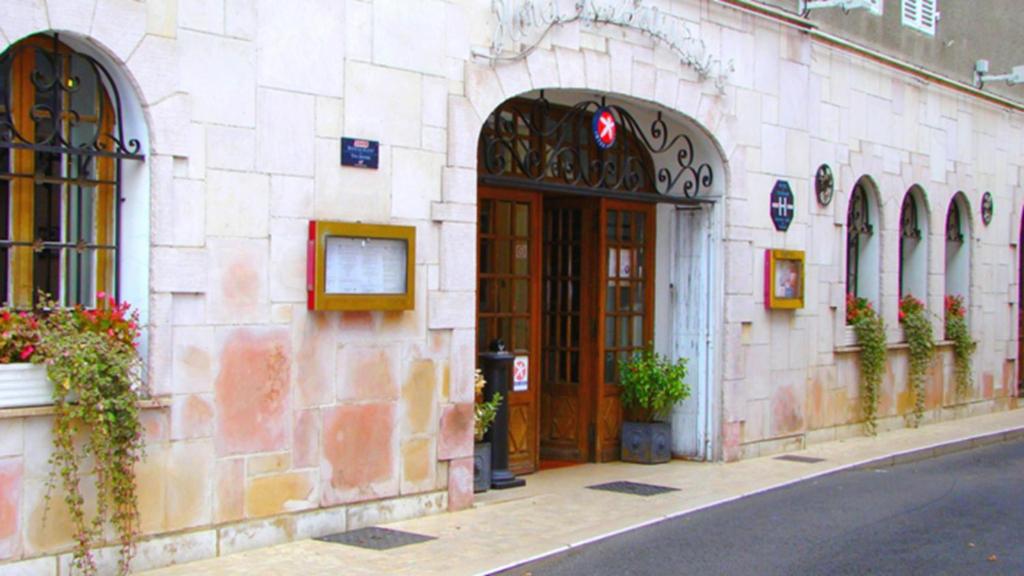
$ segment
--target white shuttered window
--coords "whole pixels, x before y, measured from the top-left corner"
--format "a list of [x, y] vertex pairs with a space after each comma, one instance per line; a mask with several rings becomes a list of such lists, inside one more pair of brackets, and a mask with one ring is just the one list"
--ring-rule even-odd
[[902, 0], [902, 25], [913, 28], [929, 35], [934, 36], [936, 31], [936, 24], [939, 16], [938, 9], [938, 0]]

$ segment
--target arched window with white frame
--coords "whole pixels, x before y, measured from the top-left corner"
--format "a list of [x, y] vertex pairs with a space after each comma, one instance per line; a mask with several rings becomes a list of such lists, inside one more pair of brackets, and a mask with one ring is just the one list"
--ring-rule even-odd
[[[59, 304], [94, 306], [97, 293], [104, 292], [118, 298], [125, 297], [120, 274], [126, 261], [136, 262], [147, 247], [148, 194], [146, 170], [140, 170], [144, 156], [145, 130], [126, 130], [125, 116], [140, 117], [138, 103], [118, 88], [126, 82], [113, 76], [95, 55], [75, 48], [56, 34], [37, 34], [17, 42], [0, 55], [0, 299], [6, 305], [27, 309], [37, 303], [40, 293], [50, 294]], [[132, 291], [138, 294], [148, 276], [144, 268], [139, 268], [137, 285]], [[140, 238], [125, 257], [124, 237]], [[128, 202], [124, 188], [143, 191]]]
[[970, 211], [967, 199], [963, 192], [957, 192], [950, 201], [946, 217], [945, 234], [945, 290], [946, 296], [961, 296], [965, 303], [969, 300], [970, 280]]
[[923, 189], [915, 185], [906, 192], [901, 207], [899, 225], [899, 294], [901, 299], [910, 295], [924, 302], [927, 302], [928, 272], [928, 212]]
[[865, 176], [858, 181], [851, 193], [848, 208], [846, 225], [847, 229], [846, 242], [846, 288], [847, 294], [866, 299], [878, 309], [880, 277], [880, 239], [879, 210], [875, 188], [870, 178]]

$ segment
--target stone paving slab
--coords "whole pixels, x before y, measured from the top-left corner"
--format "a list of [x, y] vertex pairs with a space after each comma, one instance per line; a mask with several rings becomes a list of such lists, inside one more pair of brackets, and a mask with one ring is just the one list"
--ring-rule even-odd
[[[1024, 437], [1024, 409], [933, 424], [919, 429], [894, 430], [873, 438], [861, 437], [814, 445], [798, 454], [823, 460], [811, 463], [787, 461], [768, 456], [729, 464], [678, 461], [656, 466], [617, 463], [580, 465], [531, 475], [525, 488], [480, 494], [473, 509], [388, 524], [390, 528], [436, 537], [433, 541], [380, 551], [307, 540], [146, 572], [146, 576], [226, 576], [371, 574], [464, 575], [486, 574], [648, 524], [816, 476], [860, 466], [882, 466], [994, 442]], [[680, 491], [646, 497], [590, 490], [586, 486], [620, 479], [674, 487]]]

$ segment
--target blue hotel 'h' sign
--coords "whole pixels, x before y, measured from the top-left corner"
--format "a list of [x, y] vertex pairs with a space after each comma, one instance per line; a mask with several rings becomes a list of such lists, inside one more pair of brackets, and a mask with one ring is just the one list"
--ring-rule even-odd
[[777, 180], [770, 196], [770, 214], [775, 227], [779, 231], [786, 231], [793, 219], [795, 211], [794, 196], [787, 181]]

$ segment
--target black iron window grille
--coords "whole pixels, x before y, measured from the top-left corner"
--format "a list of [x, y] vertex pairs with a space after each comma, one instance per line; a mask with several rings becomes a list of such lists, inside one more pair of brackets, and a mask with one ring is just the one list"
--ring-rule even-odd
[[960, 209], [955, 197], [951, 202], [947, 214], [945, 232], [947, 242], [952, 242], [962, 244], [964, 240], [962, 229]]
[[861, 253], [864, 243], [873, 233], [873, 228], [870, 221], [869, 204], [867, 192], [863, 185], [858, 183], [854, 188], [849, 205], [847, 219], [847, 266], [846, 275], [847, 293], [860, 297], [859, 284], [859, 272]]
[[904, 278], [906, 262], [909, 256], [908, 251], [913, 250], [922, 237], [919, 223], [917, 203], [912, 193], [908, 191], [901, 206], [900, 225], [899, 248], [899, 294], [904, 296]]
[[126, 137], [122, 121], [122, 100], [112, 76], [98, 61], [67, 46], [56, 36], [37, 35], [19, 42], [0, 56], [0, 297], [6, 304], [24, 308], [33, 304], [41, 291], [52, 295], [65, 305], [94, 304], [93, 295], [100, 290], [119, 296], [122, 161], [143, 159], [140, 140]]
[[[536, 100], [517, 98], [506, 101], [488, 117], [482, 131], [478, 150], [481, 182], [489, 185], [523, 187], [548, 191], [656, 202], [689, 203], [707, 201], [699, 197], [712, 186], [714, 178], [711, 164], [695, 162], [693, 140], [685, 133], [671, 134], [668, 125], [659, 112], [646, 131], [630, 112], [621, 106], [594, 100], [583, 101], [572, 106], [551, 104], [542, 93]], [[619, 131], [615, 143], [607, 149], [598, 146], [593, 136], [593, 115], [599, 110], [610, 110]], [[672, 159], [666, 166], [656, 168], [651, 155]]]

